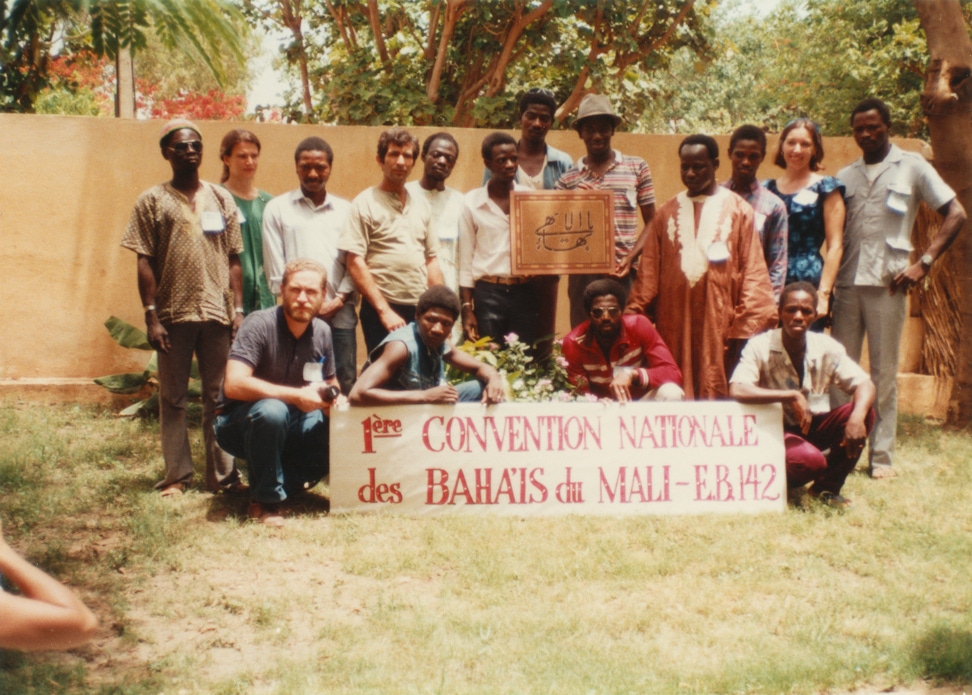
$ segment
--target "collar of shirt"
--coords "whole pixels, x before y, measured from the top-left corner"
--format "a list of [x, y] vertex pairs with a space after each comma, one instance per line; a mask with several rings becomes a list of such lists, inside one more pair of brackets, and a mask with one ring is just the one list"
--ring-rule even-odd
[[722, 184], [722, 186], [736, 193], [744, 193], [748, 195], [752, 195], [756, 193], [761, 186], [758, 180], [755, 177], [746, 191], [741, 191], [734, 180], [735, 179], [730, 178]]
[[316, 206], [310, 198], [303, 194], [303, 190], [299, 188], [290, 192], [290, 203], [297, 205], [302, 205], [316, 212], [334, 208], [330, 194], [326, 195], [324, 202]]
[[[472, 191], [467, 195], [471, 198], [470, 203], [472, 208], [481, 208], [488, 209], [499, 215], [507, 216], [494, 201], [489, 197], [488, 184]], [[521, 191], [530, 190], [529, 188], [514, 181], [512, 191]]]
[[[619, 150], [612, 149], [614, 159], [612, 163], [605, 172], [605, 174], [615, 168], [621, 163], [623, 156]], [[586, 164], [586, 155], [585, 155], [577, 159], [576, 166], [581, 172], [589, 171], [589, 170]]]
[[[897, 145], [891, 144], [890, 149], [886, 157], [880, 162], [877, 164], [892, 164], [900, 162], [903, 157], [903, 152]], [[864, 161], [863, 156], [853, 162], [852, 167], [859, 169], [863, 176], [865, 173], [867, 164]]]

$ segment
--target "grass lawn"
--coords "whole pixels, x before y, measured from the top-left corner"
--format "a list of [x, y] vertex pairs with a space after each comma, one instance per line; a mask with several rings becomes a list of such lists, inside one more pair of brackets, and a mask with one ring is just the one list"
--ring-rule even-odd
[[[102, 624], [96, 641], [72, 652], [28, 655], [0, 651], [0, 693], [228, 693], [586, 693], [817, 693], [943, 683], [956, 693], [972, 682], [972, 440], [914, 419], [901, 423], [896, 479], [876, 481], [854, 473], [844, 489], [855, 505], [843, 514], [815, 504], [783, 513], [746, 516], [512, 519], [508, 518], [328, 516], [324, 485], [302, 498], [284, 530], [273, 530], [244, 521], [245, 498], [192, 491], [177, 500], [162, 500], [150, 489], [162, 472], [156, 422], [120, 419], [99, 407], [0, 403], [0, 512], [6, 537], [26, 557], [75, 588], [98, 615]], [[198, 427], [192, 433], [197, 464], [203, 461]]]

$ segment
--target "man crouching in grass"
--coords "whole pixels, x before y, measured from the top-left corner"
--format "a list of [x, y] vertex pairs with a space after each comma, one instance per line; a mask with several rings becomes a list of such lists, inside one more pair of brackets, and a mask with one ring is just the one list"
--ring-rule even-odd
[[248, 462], [251, 496], [247, 516], [266, 525], [281, 526], [285, 523], [277, 505], [301, 490], [310, 488], [328, 473], [329, 461], [329, 413], [333, 398], [338, 393], [331, 330], [318, 315], [325, 298], [326, 271], [319, 263], [305, 259], [296, 259], [285, 266], [281, 283], [282, 305], [252, 313], [246, 317], [231, 347], [215, 424], [217, 440], [224, 450]]
[[[779, 314], [782, 328], [771, 330], [750, 339], [730, 380], [730, 395], [740, 403], [783, 403], [787, 482], [790, 500], [796, 500], [805, 484], [812, 482], [809, 494], [831, 507], [842, 508], [850, 506], [850, 500], [839, 494], [845, 480], [856, 465], [874, 420], [875, 386], [861, 367], [848, 357], [843, 346], [828, 335], [808, 331], [816, 317], [817, 293], [813, 286], [805, 281], [786, 285], [780, 297]], [[829, 394], [832, 385], [852, 396], [851, 402], [831, 411]]]
[[[440, 403], [473, 402], [498, 403], [504, 399], [503, 379], [496, 369], [478, 361], [466, 353], [452, 348], [447, 340], [460, 313], [459, 297], [451, 290], [441, 284], [428, 288], [420, 297], [416, 309], [416, 320], [392, 332], [375, 348], [349, 396], [352, 405], [383, 405], [417, 403]], [[454, 386], [445, 380], [445, 362], [466, 373], [472, 374], [477, 378]]]

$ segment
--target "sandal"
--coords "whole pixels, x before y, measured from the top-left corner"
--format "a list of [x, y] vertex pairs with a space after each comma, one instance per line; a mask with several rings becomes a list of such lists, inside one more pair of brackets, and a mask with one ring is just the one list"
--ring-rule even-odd
[[160, 490], [159, 494], [162, 498], [182, 496], [186, 486], [182, 483], [175, 483], [165, 487]]

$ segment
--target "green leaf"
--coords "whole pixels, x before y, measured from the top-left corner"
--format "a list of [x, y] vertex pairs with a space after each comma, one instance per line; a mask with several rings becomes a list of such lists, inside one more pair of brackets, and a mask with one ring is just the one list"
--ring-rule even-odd
[[149, 343], [145, 332], [137, 328], [117, 317], [111, 316], [104, 324], [108, 330], [111, 336], [117, 343], [123, 347], [144, 350], [151, 350], [153, 349]]
[[93, 382], [105, 388], [113, 393], [126, 394], [136, 393], [148, 382], [148, 377], [146, 371], [141, 372], [123, 373], [95, 378]]
[[119, 413], [120, 416], [131, 417], [138, 415], [151, 415], [158, 412], [159, 402], [159, 394], [156, 393], [146, 399], [138, 402], [126, 408]]

